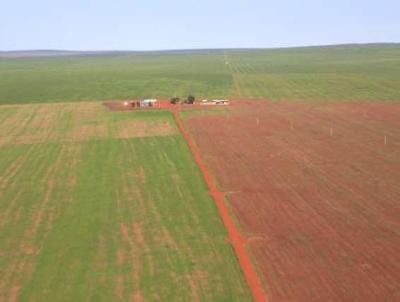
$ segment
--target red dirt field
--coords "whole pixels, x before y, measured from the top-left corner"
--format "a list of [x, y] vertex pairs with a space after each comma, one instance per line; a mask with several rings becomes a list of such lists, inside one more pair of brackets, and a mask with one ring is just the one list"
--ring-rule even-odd
[[228, 115], [189, 115], [185, 121], [206, 163], [218, 181], [220, 191], [226, 193], [227, 202], [262, 278], [268, 301], [400, 301], [400, 105], [395, 103], [279, 103], [247, 101], [233, 104]]
[[223, 195], [217, 188], [207, 167], [203, 161], [197, 148], [191, 140], [189, 132], [186, 130], [177, 110], [172, 110], [176, 122], [183, 136], [186, 141], [191, 152], [202, 173], [203, 176], [210, 191], [210, 194], [214, 201], [218, 209], [221, 218], [228, 233], [228, 237], [233, 247], [253, 297], [255, 302], [267, 302], [266, 298], [256, 272], [254, 269], [247, 252], [245, 248], [245, 241], [241, 237], [234, 223], [229, 214], [228, 209], [225, 204]]

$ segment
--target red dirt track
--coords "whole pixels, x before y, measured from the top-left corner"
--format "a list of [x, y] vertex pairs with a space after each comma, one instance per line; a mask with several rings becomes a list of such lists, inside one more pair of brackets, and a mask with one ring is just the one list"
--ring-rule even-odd
[[227, 208], [224, 202], [224, 196], [217, 188], [207, 168], [202, 159], [198, 150], [192, 141], [189, 134], [185, 128], [177, 109], [172, 109], [172, 111], [179, 129], [184, 137], [193, 155], [195, 160], [199, 167], [210, 191], [210, 193], [216, 204], [223, 222], [228, 232], [229, 239], [234, 249], [252, 294], [255, 301], [260, 302], [267, 301], [256, 272], [255, 271], [246, 250], [244, 241], [240, 236], [230, 216]]
[[[175, 110], [177, 122], [203, 173], [219, 209], [249, 283], [254, 282], [253, 294], [264, 295], [246, 252], [245, 243], [250, 249], [255, 266], [260, 271], [266, 294], [271, 301], [400, 301], [400, 105], [396, 103], [367, 102], [363, 103], [275, 103], [264, 101], [253, 102], [247, 101], [232, 104], [229, 114], [213, 115], [191, 115], [184, 121], [196, 144], [192, 143]], [[225, 193], [228, 197], [229, 204], [240, 226], [240, 236], [223, 199]], [[219, 190], [215, 186], [205, 164], [200, 157], [200, 153], [218, 182]], [[246, 273], [245, 266], [252, 270]]]

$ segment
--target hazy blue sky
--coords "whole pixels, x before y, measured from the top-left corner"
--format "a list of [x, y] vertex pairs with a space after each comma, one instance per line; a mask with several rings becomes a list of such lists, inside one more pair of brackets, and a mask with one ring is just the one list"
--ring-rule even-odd
[[137, 50], [160, 49], [199, 48], [249, 47], [266, 47], [374, 42], [400, 42], [400, 0], [335, 0], [329, 1], [313, 0], [191, 0], [40, 0], [0, 0], [0, 50], [23, 49], [53, 49], [104, 50], [116, 49]]

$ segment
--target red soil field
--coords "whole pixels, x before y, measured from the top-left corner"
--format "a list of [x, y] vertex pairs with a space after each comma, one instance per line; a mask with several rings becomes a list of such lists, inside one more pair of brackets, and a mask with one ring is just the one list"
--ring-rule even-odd
[[269, 301], [400, 301], [400, 105], [395, 103], [280, 103], [247, 101], [234, 104], [230, 109], [230, 113], [221, 115], [189, 115], [185, 122], [203, 158], [217, 180], [220, 191], [225, 193], [227, 203], [258, 269]]
[[254, 299], [254, 301], [261, 302], [266, 302], [267, 300], [264, 293], [256, 272], [254, 269], [247, 252], [245, 248], [245, 243], [239, 234], [236, 227], [229, 214], [229, 212], [224, 202], [222, 193], [217, 188], [208, 169], [202, 159], [199, 151], [192, 141], [188, 132], [185, 128], [177, 109], [171, 109], [177, 124], [183, 136], [186, 141], [191, 152], [202, 173], [210, 192], [210, 194], [214, 201], [218, 209], [221, 218], [228, 233], [229, 239], [234, 249], [239, 262]]

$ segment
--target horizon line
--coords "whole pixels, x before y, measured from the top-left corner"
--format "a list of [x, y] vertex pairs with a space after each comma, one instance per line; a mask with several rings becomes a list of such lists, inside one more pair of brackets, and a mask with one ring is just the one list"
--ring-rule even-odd
[[284, 49], [305, 48], [322, 47], [345, 46], [362, 46], [385, 45], [395, 45], [400, 44], [400, 42], [367, 42], [363, 43], [348, 43], [326, 44], [317, 44], [303, 45], [287, 46], [265, 47], [231, 47], [199, 48], [195, 48], [157, 49], [147, 49], [143, 50], [125, 49], [101, 49], [97, 50], [93, 49], [92, 50], [88, 49], [84, 50], [68, 49], [46, 48], [24, 49], [14, 49], [0, 50], [0, 53], [4, 53], [43, 52], [58, 52], [81, 53], [87, 53], [94, 52], [98, 53], [102, 52], [106, 53], [107, 52], [163, 52], [186, 51], [201, 51], [212, 50], [216, 51], [221, 50], [265, 50]]

